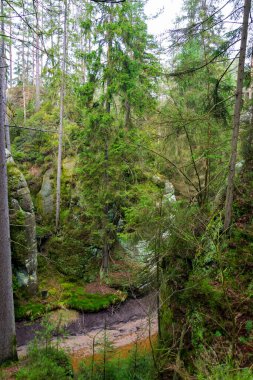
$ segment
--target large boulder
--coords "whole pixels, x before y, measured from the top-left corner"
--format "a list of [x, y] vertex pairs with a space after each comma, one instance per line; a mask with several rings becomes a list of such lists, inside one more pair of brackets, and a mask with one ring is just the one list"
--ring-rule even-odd
[[37, 253], [36, 226], [35, 217], [33, 204], [27, 183], [22, 173], [16, 165], [9, 151], [6, 151], [8, 174], [9, 203], [10, 213], [10, 228], [11, 236], [12, 260], [14, 270], [19, 286], [26, 287], [29, 292], [34, 292], [37, 287]]

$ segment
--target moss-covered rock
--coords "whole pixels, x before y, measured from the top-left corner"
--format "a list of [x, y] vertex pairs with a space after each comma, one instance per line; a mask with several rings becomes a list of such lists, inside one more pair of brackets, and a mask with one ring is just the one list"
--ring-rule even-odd
[[52, 217], [54, 210], [54, 186], [52, 178], [53, 178], [53, 168], [49, 168], [45, 173], [43, 177], [43, 180], [41, 188], [37, 196], [37, 209], [40, 214], [45, 218], [47, 219], [51, 217]]
[[7, 152], [8, 182], [9, 197], [10, 217], [10, 224], [12, 255], [12, 261], [14, 268], [14, 272], [19, 286], [24, 286], [31, 292], [35, 291], [37, 284], [37, 253], [36, 230], [36, 224], [33, 204], [27, 183], [21, 171], [19, 170], [9, 152]]

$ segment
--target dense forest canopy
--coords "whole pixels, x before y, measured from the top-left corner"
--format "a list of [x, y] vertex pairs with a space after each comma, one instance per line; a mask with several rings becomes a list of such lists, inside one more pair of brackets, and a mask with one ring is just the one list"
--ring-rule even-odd
[[[146, 0], [1, 0], [0, 99], [0, 363], [17, 359], [16, 340], [16, 324], [26, 320], [39, 320], [40, 337], [28, 352], [28, 358], [16, 375], [18, 379], [76, 378], [85, 379], [253, 379], [252, 364], [253, 319], [252, 308], [253, 223], [252, 175], [253, 139], [252, 76], [252, 38], [251, 1], [185, 0], [173, 27], [156, 38], [148, 32], [148, 18], [145, 12]], [[132, 354], [123, 360], [121, 369], [109, 356], [110, 344], [104, 319], [103, 364], [95, 359], [95, 336], [91, 366], [85, 362], [74, 374], [68, 356], [55, 345], [53, 335], [61, 335], [60, 323], [53, 325], [50, 318], [59, 311], [97, 314], [123, 307], [129, 302], [149, 299], [156, 301], [152, 311], [146, 318], [148, 350], [143, 352], [137, 338]]]

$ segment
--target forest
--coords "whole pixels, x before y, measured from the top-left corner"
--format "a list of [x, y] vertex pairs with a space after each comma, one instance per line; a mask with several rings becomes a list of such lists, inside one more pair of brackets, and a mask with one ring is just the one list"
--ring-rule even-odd
[[253, 37], [251, 0], [182, 0], [182, 7], [172, 26], [156, 36], [149, 33], [148, 20], [158, 21], [162, 9], [149, 17], [146, 12], [147, 0], [1, 0], [0, 66], [0, 379], [35, 380], [253, 380], [253, 53]]

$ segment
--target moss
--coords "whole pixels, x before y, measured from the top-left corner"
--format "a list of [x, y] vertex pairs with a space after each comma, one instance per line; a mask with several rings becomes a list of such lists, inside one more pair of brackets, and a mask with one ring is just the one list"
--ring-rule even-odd
[[[85, 236], [79, 228], [79, 226], [74, 227], [68, 223], [69, 231], [60, 236], [55, 236], [49, 239], [44, 246], [44, 250], [47, 254], [54, 264], [55, 268], [61, 273], [68, 277], [68, 279], [75, 281], [78, 279], [84, 279], [86, 272], [92, 273], [91, 267], [94, 266], [94, 261], [93, 257], [89, 256], [85, 246]], [[47, 263], [43, 262], [43, 266]]]
[[10, 191], [17, 188], [19, 184], [23, 177], [21, 172], [14, 163], [8, 163], [7, 167], [8, 175], [8, 185], [9, 191]]
[[118, 291], [116, 294], [93, 294], [85, 292], [84, 288], [77, 284], [68, 282], [62, 282], [59, 284], [55, 284], [56, 287], [49, 287], [45, 280], [41, 282], [40, 290], [44, 290], [47, 289], [48, 293], [48, 298], [42, 301], [37, 297], [31, 298], [27, 302], [23, 298], [16, 302], [15, 312], [16, 320], [33, 320], [41, 317], [46, 313], [63, 307], [79, 311], [92, 312], [96, 312], [100, 310], [108, 308], [111, 305], [125, 300], [126, 294]]
[[26, 222], [26, 215], [24, 211], [20, 209], [16, 212], [10, 216], [11, 223], [10, 226], [11, 226], [11, 230], [12, 256], [13, 261], [17, 267], [19, 265], [23, 265], [23, 264], [27, 255], [27, 240], [25, 228], [24, 229]]
[[121, 292], [117, 295], [113, 294], [94, 294], [86, 293], [82, 287], [77, 287], [72, 284], [68, 283], [64, 283], [63, 286], [64, 290], [63, 295], [63, 302], [66, 307], [79, 311], [94, 312], [104, 309], [108, 308], [111, 304], [115, 304], [117, 302], [121, 301], [122, 297]]
[[53, 305], [38, 303], [29, 302], [29, 303], [15, 307], [15, 316], [16, 320], [32, 320], [37, 319], [43, 316], [45, 313], [57, 308], [57, 305]]
[[36, 227], [36, 234], [37, 238], [42, 238], [48, 235], [51, 235], [52, 233], [53, 227], [49, 225], [44, 226], [40, 225], [37, 224]]
[[195, 308], [197, 304], [202, 305], [200, 304], [208, 305], [212, 308], [223, 305], [223, 300], [224, 294], [221, 288], [218, 287], [211, 283], [211, 281], [207, 278], [200, 278], [196, 276], [191, 276], [185, 287], [185, 291], [183, 293], [180, 297], [183, 303], [187, 302], [189, 306], [191, 303]]

